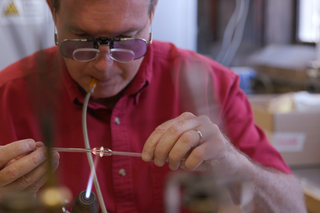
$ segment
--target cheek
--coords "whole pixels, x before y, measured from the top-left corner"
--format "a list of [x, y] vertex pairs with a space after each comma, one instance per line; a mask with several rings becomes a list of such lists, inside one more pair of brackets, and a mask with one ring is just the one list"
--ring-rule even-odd
[[85, 67], [86, 67], [84, 63], [80, 64], [80, 63], [74, 60], [70, 59], [65, 59], [65, 62], [69, 72], [71, 76], [75, 78], [75, 77], [79, 77], [84, 73]]
[[119, 64], [119, 67], [122, 71], [123, 69], [123, 78], [124, 78], [130, 81], [134, 78], [138, 71], [140, 66], [143, 59], [140, 59], [136, 60], [126, 64]]
[[88, 89], [87, 87], [89, 86], [91, 79], [90, 75], [86, 74], [85, 70], [86, 70], [87, 65], [84, 63], [80, 63], [76, 61], [69, 59], [65, 59], [68, 71], [72, 78], [74, 80], [82, 87], [86, 90]]

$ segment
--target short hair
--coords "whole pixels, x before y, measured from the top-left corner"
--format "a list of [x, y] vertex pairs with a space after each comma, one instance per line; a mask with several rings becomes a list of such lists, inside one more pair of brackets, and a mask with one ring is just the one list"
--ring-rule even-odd
[[[149, 3], [149, 7], [148, 11], [150, 15], [152, 11], [153, 10], [155, 5], [157, 4], [158, 0], [148, 0], [150, 1]], [[60, 7], [60, 0], [51, 0], [54, 8], [55, 8], [56, 11], [58, 11]]]

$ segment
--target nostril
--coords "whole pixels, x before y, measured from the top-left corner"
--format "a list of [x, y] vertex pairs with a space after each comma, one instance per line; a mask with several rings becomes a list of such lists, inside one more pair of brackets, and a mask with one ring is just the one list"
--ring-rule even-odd
[[110, 51], [106, 50], [103, 49], [105, 48], [99, 48], [100, 52], [98, 56], [93, 62], [94, 67], [99, 71], [102, 72], [108, 71], [113, 65], [114, 60], [112, 59], [110, 55]]

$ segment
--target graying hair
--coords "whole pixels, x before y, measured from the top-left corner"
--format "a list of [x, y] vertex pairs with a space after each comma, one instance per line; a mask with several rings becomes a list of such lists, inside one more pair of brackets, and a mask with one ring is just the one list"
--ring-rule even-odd
[[[148, 11], [150, 15], [155, 5], [157, 4], [158, 0], [150, 0], [149, 4], [149, 8]], [[56, 11], [59, 11], [60, 5], [60, 0], [51, 0], [54, 8], [55, 8]]]

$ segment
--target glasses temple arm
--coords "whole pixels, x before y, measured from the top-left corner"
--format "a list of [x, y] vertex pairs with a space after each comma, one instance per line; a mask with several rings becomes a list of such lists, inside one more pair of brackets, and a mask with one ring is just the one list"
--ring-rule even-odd
[[152, 36], [152, 32], [150, 32], [149, 35], [149, 40], [147, 41], [147, 45], [148, 45], [152, 44], [153, 37]]
[[59, 46], [60, 44], [58, 41], [58, 37], [56, 32], [54, 35], [55, 45]]
[[54, 31], [54, 39], [55, 45], [59, 46], [61, 43], [58, 42], [57, 30], [55, 24], [55, 18], [56, 12], [54, 8], [53, 16], [54, 24], [53, 23]]

